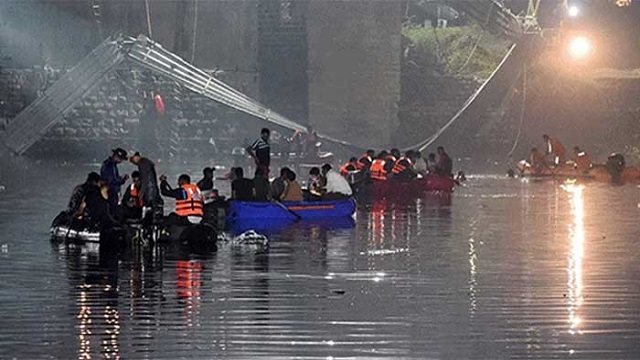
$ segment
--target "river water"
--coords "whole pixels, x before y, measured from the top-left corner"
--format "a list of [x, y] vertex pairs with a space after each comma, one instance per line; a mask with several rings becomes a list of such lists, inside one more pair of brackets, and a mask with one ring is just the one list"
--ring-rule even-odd
[[640, 195], [636, 186], [615, 187], [597, 184], [567, 185], [551, 182], [526, 182], [493, 176], [474, 176], [449, 199], [431, 197], [400, 203], [361, 204], [353, 224], [297, 224], [270, 232], [268, 246], [249, 246], [221, 241], [218, 252], [200, 257], [173, 250], [124, 254], [116, 258], [104, 258], [95, 248], [52, 245], [47, 234], [50, 220], [65, 204], [73, 185], [82, 181], [89, 167], [14, 164], [2, 168], [0, 186], [0, 358], [28, 359], [115, 358], [179, 359], [248, 358], [365, 358], [504, 359], [526, 358], [597, 359], [640, 358], [640, 272], [638, 247]]

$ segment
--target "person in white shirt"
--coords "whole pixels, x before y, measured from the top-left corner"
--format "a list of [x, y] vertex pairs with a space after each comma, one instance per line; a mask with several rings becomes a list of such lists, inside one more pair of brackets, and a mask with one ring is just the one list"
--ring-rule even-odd
[[336, 200], [345, 199], [352, 196], [352, 191], [351, 187], [345, 178], [338, 173], [332, 170], [331, 165], [325, 163], [322, 167], [322, 172], [326, 180], [326, 184], [325, 188], [326, 192], [322, 196], [322, 200]]

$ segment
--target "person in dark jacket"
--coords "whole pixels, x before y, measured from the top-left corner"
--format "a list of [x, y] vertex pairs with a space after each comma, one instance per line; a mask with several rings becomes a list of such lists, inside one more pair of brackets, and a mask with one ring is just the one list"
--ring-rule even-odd
[[269, 181], [266, 177], [262, 168], [257, 168], [255, 172], [254, 179], [252, 180], [253, 184], [254, 192], [254, 201], [267, 202], [272, 199], [271, 194], [271, 188]]
[[104, 182], [100, 186], [90, 187], [85, 196], [86, 209], [88, 216], [90, 226], [101, 231], [113, 228], [118, 228], [121, 226], [112, 214], [109, 199], [109, 191], [110, 187], [108, 183]]
[[67, 207], [66, 212], [70, 215], [79, 216], [83, 214], [78, 213], [81, 209], [85, 196], [90, 187], [94, 187], [99, 185], [100, 179], [100, 175], [95, 172], [92, 172], [88, 174], [86, 181], [82, 184], [78, 185], [74, 188]]
[[446, 152], [445, 153], [444, 147], [440, 146], [436, 149], [439, 157], [437, 168], [438, 175], [445, 177], [448, 177], [452, 175], [452, 167], [453, 163], [452, 160]]
[[100, 171], [100, 176], [103, 181], [105, 181], [108, 187], [108, 202], [112, 209], [115, 210], [117, 206], [121, 187], [128, 179], [128, 175], [120, 176], [117, 165], [126, 160], [127, 160], [127, 152], [121, 148], [112, 149], [112, 155], [107, 158], [102, 164]]
[[213, 181], [215, 168], [209, 167], [205, 167], [203, 170], [203, 177], [197, 184], [198, 188], [202, 191], [208, 191], [213, 190], [214, 186], [214, 182]]
[[153, 210], [154, 218], [157, 219], [162, 216], [162, 210], [164, 202], [160, 196], [160, 192], [158, 187], [157, 176], [154, 163], [147, 158], [141, 156], [139, 152], [136, 152], [130, 159], [131, 163], [137, 165], [140, 176], [140, 187], [139, 196], [142, 200], [143, 206], [151, 208]]
[[236, 179], [232, 182], [231, 186], [232, 190], [232, 198], [236, 200], [245, 201], [252, 201], [254, 196], [253, 187], [253, 183], [250, 179], [244, 178], [244, 173], [241, 167], [235, 168], [235, 173]]

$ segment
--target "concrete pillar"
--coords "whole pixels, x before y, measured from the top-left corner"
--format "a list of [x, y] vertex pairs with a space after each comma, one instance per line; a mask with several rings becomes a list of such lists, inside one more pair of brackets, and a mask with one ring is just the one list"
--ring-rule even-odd
[[337, 1], [309, 1], [307, 15], [309, 102], [309, 123], [320, 131], [365, 147], [377, 147], [390, 145], [392, 135], [398, 125], [397, 107], [400, 91], [400, 69], [402, 2], [395, 0], [341, 0]]

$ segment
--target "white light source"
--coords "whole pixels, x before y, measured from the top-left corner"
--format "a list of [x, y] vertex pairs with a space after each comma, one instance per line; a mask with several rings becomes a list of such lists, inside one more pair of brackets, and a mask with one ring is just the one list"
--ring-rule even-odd
[[580, 12], [579, 8], [575, 5], [571, 5], [568, 10], [568, 15], [571, 17], [576, 17], [578, 16]]
[[587, 38], [583, 36], [579, 36], [570, 40], [568, 49], [570, 56], [576, 59], [584, 59], [590, 54], [592, 50], [592, 46], [591, 41]]

